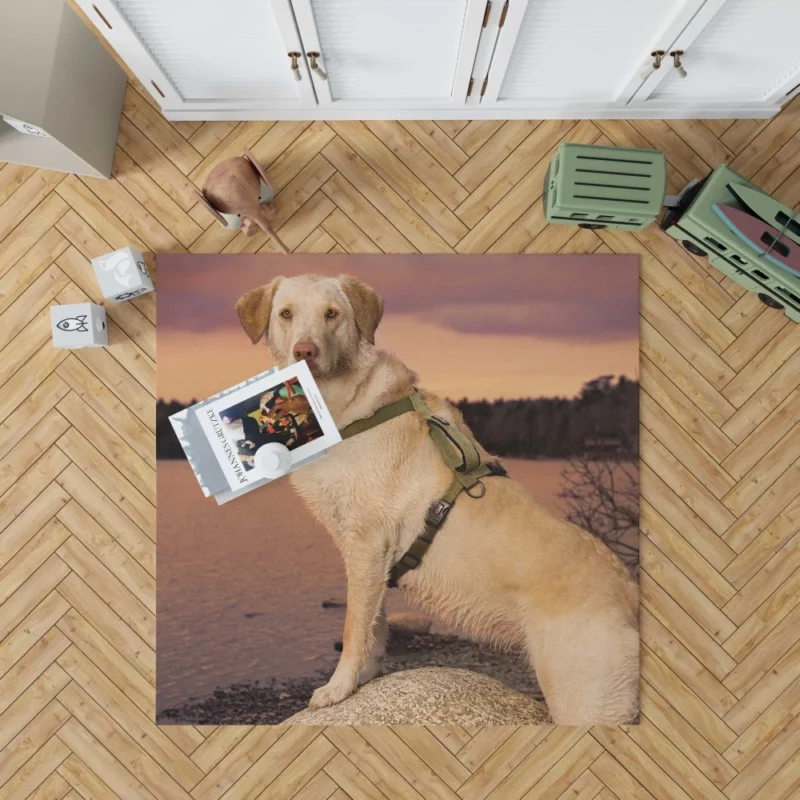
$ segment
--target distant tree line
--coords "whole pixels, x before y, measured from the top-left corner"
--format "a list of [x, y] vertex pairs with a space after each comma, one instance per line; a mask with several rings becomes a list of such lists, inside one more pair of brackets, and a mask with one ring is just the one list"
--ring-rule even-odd
[[[569, 459], [578, 456], [600, 457], [617, 456], [634, 457], [638, 455], [638, 401], [639, 383], [620, 376], [604, 375], [586, 383], [578, 396], [571, 398], [549, 397], [509, 400], [461, 400], [455, 403], [478, 440], [489, 452], [501, 456], [532, 459], [543, 458]], [[168, 420], [169, 416], [194, 403], [158, 400], [156, 412], [157, 458], [162, 459], [182, 459], [184, 454]]]
[[638, 451], [638, 381], [608, 375], [599, 377], [585, 384], [579, 395], [573, 398], [545, 397], [530, 399], [483, 401], [461, 400], [456, 404], [476, 437], [487, 450], [500, 456], [526, 458], [567, 458], [586, 454], [599, 456]]

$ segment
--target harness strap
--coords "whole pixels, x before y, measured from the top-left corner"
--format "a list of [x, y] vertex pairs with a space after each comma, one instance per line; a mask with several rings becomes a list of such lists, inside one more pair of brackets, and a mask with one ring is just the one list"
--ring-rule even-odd
[[[425, 526], [423, 532], [414, 540], [409, 548], [399, 561], [394, 564], [390, 571], [388, 583], [389, 588], [394, 588], [406, 573], [418, 567], [433, 542], [436, 535], [443, 525], [458, 496], [463, 492], [474, 498], [481, 498], [485, 492], [481, 478], [492, 476], [507, 476], [506, 470], [499, 462], [493, 461], [480, 465], [471, 472], [468, 480], [455, 478], [443, 497], [429, 508], [425, 517]], [[476, 495], [470, 494], [470, 489], [480, 484], [482, 488], [481, 493]]]
[[[413, 394], [412, 397], [403, 398], [380, 408], [370, 417], [363, 419], [357, 420], [348, 425], [340, 431], [341, 439], [346, 439], [368, 430], [405, 413], [415, 410], [413, 402]], [[416, 390], [414, 394], [419, 394]]]
[[[453, 474], [453, 481], [444, 496], [430, 507], [426, 513], [424, 530], [414, 541], [409, 549], [391, 569], [388, 585], [393, 588], [402, 576], [419, 565], [445, 520], [457, 497], [463, 492], [474, 498], [481, 498], [486, 491], [481, 479], [490, 476], [506, 476], [506, 469], [497, 461], [481, 463], [480, 454], [474, 440], [448, 421], [432, 413], [423, 400], [419, 390], [415, 389], [410, 396], [393, 402], [379, 409], [369, 418], [354, 421], [339, 432], [344, 440], [364, 432], [410, 411], [418, 412], [427, 424], [429, 434], [442, 459]], [[480, 494], [471, 494], [475, 486], [480, 486]]]
[[446, 420], [433, 414], [425, 404], [419, 392], [415, 390], [410, 399], [415, 410], [422, 415], [429, 427], [429, 434], [448, 467], [456, 473], [469, 473], [480, 466], [480, 456], [474, 441], [460, 431], [457, 427]]

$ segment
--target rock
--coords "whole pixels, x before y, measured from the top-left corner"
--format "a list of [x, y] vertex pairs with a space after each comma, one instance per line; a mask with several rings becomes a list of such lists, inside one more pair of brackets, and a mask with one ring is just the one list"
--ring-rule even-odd
[[429, 632], [432, 624], [432, 620], [424, 614], [410, 611], [406, 612], [397, 612], [389, 614], [387, 618], [390, 630], [399, 631], [405, 633], [419, 634]]
[[329, 725], [496, 725], [547, 724], [551, 722], [546, 706], [484, 675], [466, 669], [425, 667], [397, 672], [376, 679], [359, 688], [355, 694], [339, 704], [322, 709], [301, 711], [285, 720], [288, 724]]

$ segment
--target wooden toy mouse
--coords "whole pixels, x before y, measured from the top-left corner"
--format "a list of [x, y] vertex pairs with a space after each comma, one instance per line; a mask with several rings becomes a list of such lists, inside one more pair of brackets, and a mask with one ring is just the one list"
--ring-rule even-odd
[[270, 236], [285, 255], [289, 250], [269, 223], [269, 219], [275, 216], [276, 211], [271, 202], [274, 192], [263, 169], [259, 165], [248, 149], [243, 156], [229, 158], [216, 165], [208, 175], [200, 198], [211, 213], [224, 227], [233, 230], [241, 227], [246, 236], [253, 236], [259, 228]]

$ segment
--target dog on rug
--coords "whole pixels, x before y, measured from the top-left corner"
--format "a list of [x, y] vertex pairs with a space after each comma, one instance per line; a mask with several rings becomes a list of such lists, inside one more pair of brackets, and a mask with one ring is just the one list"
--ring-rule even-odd
[[[579, 527], [554, 516], [511, 478], [487, 478], [481, 500], [463, 497], [453, 507], [435, 541], [418, 567], [406, 573], [397, 583], [410, 601], [444, 624], [457, 627], [473, 637], [503, 645], [524, 647], [555, 722], [566, 725], [610, 725], [630, 722], [637, 715], [639, 688], [638, 590], [624, 565], [603, 543]], [[426, 512], [449, 488], [453, 475], [432, 440], [421, 414], [406, 413], [338, 444], [323, 458], [292, 474], [291, 480], [312, 513], [330, 532], [343, 558], [347, 577], [347, 605], [341, 657], [329, 682], [315, 691], [308, 707], [320, 708], [341, 702], [382, 671], [387, 631], [384, 603], [388, 573], [423, 529]], [[236, 306], [242, 326], [254, 344], [264, 338], [279, 368], [305, 359], [339, 428], [369, 417], [385, 405], [412, 395], [416, 374], [394, 355], [375, 346], [375, 333], [384, 311], [380, 295], [356, 277], [307, 276], [279, 278], [242, 296]], [[423, 390], [422, 396], [431, 412], [471, 436], [458, 410]], [[493, 459], [478, 445], [482, 463]]]

